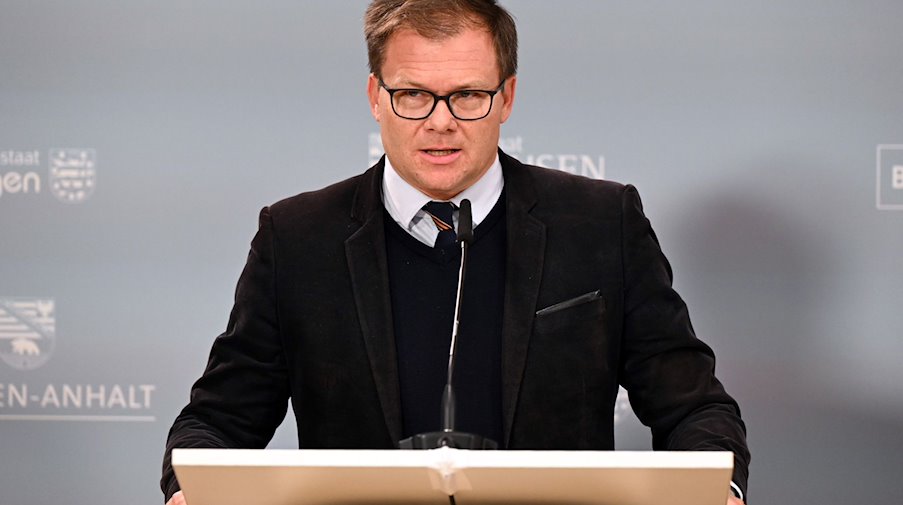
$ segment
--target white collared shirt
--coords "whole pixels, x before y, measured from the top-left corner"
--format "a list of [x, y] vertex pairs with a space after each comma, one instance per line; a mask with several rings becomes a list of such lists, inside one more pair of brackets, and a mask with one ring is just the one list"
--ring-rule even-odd
[[[386, 155], [382, 189], [382, 195], [384, 206], [394, 220], [413, 237], [430, 247], [434, 245], [439, 232], [432, 220], [422, 208], [427, 203], [434, 200], [403, 180], [391, 164]], [[504, 184], [501, 166], [497, 154], [489, 169], [477, 182], [449, 200], [458, 207], [463, 199], [470, 199], [474, 227], [478, 226], [487, 216], [495, 205], [501, 195]], [[458, 213], [456, 209], [453, 218], [456, 229], [458, 222]]]

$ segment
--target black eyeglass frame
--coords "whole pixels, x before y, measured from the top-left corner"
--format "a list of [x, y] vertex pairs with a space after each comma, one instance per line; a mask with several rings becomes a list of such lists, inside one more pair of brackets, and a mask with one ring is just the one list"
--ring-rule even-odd
[[[428, 90], [413, 88], [389, 88], [381, 78], [379, 78], [379, 85], [389, 93], [390, 97], [390, 103], [393, 111], [399, 118], [410, 120], [422, 120], [428, 118], [434, 111], [439, 101], [444, 101], [448, 109], [452, 116], [461, 121], [475, 121], [483, 119], [491, 113], [495, 95], [502, 91], [508, 78], [504, 78], [494, 90], [466, 89], [456, 91], [447, 95], [439, 95]], [[409, 117], [401, 115], [395, 108], [394, 98], [394, 94], [401, 91], [413, 91], [425, 93], [433, 97], [433, 104], [429, 111], [422, 117]], [[489, 94], [490, 102], [486, 114], [480, 117], [474, 118], [460, 118], [454, 111], [451, 105], [450, 98], [461, 93], [472, 93], [476, 92]]]

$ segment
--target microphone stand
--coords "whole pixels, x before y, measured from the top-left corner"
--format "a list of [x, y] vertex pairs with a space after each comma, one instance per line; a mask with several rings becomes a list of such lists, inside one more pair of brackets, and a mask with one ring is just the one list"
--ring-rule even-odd
[[460, 318], [460, 310], [463, 299], [463, 288], [468, 248], [473, 239], [473, 226], [471, 204], [469, 200], [465, 199], [461, 201], [459, 213], [458, 238], [462, 253], [459, 271], [457, 292], [452, 333], [447, 370], [447, 381], [443, 391], [441, 402], [441, 431], [418, 434], [400, 441], [398, 446], [402, 449], [433, 449], [443, 447], [462, 449], [498, 449], [498, 444], [494, 441], [476, 434], [457, 431], [455, 427], [455, 397], [453, 389], [453, 376]]

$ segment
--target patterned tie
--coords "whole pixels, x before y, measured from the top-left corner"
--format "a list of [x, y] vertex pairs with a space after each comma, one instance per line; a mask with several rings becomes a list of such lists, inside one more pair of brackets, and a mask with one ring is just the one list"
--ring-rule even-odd
[[439, 232], [434, 247], [439, 248], [444, 248], [455, 244], [456, 240], [456, 234], [453, 224], [453, 213], [456, 207], [450, 202], [441, 202], [431, 201], [423, 207], [424, 211], [431, 217]]

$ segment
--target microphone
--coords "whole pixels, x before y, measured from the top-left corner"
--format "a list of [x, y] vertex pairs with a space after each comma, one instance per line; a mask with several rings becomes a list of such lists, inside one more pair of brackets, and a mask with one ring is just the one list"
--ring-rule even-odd
[[495, 441], [476, 434], [455, 431], [455, 397], [453, 387], [453, 377], [460, 319], [460, 310], [463, 299], [463, 288], [466, 269], [467, 251], [473, 239], [473, 225], [471, 203], [468, 199], [463, 199], [460, 204], [457, 233], [462, 253], [459, 270], [457, 292], [452, 332], [447, 369], [447, 381], [443, 391], [441, 402], [441, 431], [418, 434], [400, 441], [398, 446], [402, 449], [431, 449], [445, 447], [460, 449], [497, 449], [498, 445]]
[[471, 203], [467, 198], [461, 201], [459, 213], [459, 221], [457, 233], [459, 243], [462, 243], [462, 251], [464, 244], [469, 246], [473, 240], [473, 225]]

